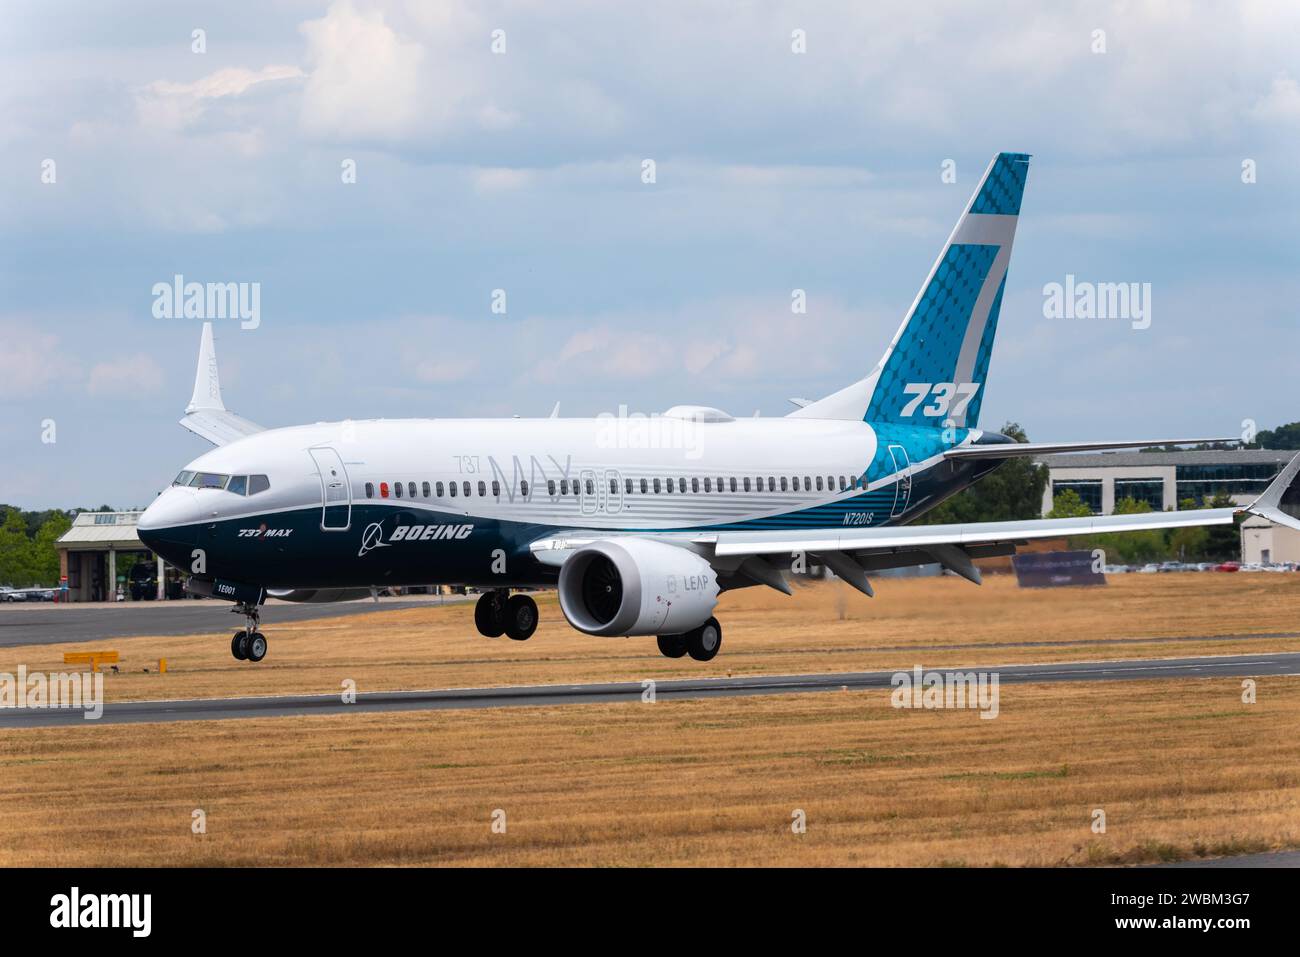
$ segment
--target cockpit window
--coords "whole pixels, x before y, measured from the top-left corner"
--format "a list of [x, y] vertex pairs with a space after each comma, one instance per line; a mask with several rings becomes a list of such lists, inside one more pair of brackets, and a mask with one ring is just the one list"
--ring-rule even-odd
[[195, 472], [189, 483], [190, 487], [201, 488], [224, 489], [229, 480], [229, 476], [215, 473]]
[[233, 476], [226, 487], [227, 491], [235, 494], [242, 495], [246, 495], [247, 477], [240, 475], [238, 476]]
[[270, 488], [269, 478], [264, 474], [257, 474], [248, 476], [248, 489], [247, 494], [251, 496], [267, 490]]
[[184, 470], [179, 473], [172, 483], [173, 486], [184, 486], [188, 485], [194, 474], [192, 471]]

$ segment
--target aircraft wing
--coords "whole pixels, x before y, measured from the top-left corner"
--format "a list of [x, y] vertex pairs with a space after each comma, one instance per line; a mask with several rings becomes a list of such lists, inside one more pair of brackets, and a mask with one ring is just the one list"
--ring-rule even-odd
[[[1300, 530], [1300, 457], [1298, 453], [1256, 501], [1245, 507], [1001, 522], [865, 528], [703, 532], [699, 533], [648, 532], [643, 535], [678, 545], [706, 557], [721, 576], [748, 584], [764, 584], [789, 593], [782, 571], [794, 553], [803, 553], [831, 568], [839, 577], [870, 596], [872, 592], [867, 573], [887, 568], [936, 563], [978, 584], [981, 576], [973, 561], [978, 558], [1014, 554], [1016, 546], [1033, 539], [1228, 524], [1243, 512]], [[601, 534], [595, 530], [575, 531], [533, 543], [532, 554], [545, 563], [559, 565], [574, 551], [596, 540], [637, 532]]]
[[982, 444], [978, 443], [950, 448], [943, 453], [945, 458], [970, 458], [985, 459], [1036, 456], [1043, 454], [1109, 450], [1113, 449], [1158, 447], [1180, 445], [1224, 443], [1237, 443], [1240, 439], [1233, 437], [1216, 439], [1132, 440], [1055, 443], [996, 443]]
[[264, 430], [264, 428], [226, 409], [221, 394], [218, 369], [213, 342], [211, 322], [204, 322], [193, 394], [185, 415], [179, 422], [183, 427], [218, 447]]

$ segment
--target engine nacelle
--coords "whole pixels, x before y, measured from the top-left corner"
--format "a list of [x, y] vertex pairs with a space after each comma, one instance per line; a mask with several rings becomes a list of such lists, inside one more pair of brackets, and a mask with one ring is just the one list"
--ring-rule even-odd
[[719, 592], [716, 574], [708, 562], [687, 549], [660, 542], [630, 537], [597, 541], [576, 551], [562, 566], [558, 586], [559, 602], [568, 622], [579, 631], [598, 636], [681, 634], [704, 624], [712, 615]]

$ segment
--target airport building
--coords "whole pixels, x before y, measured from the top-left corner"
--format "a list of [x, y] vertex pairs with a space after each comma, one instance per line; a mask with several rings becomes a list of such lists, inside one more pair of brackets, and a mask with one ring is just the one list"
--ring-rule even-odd
[[[1112, 515], [1116, 502], [1128, 497], [1148, 503], [1155, 511], [1176, 510], [1180, 502], [1190, 498], [1200, 502], [1221, 492], [1228, 494], [1236, 504], [1247, 504], [1259, 496], [1293, 456], [1295, 451], [1238, 449], [1234, 450], [1162, 452], [1121, 452], [1047, 455], [1038, 460], [1049, 468], [1049, 479], [1044, 492], [1042, 508], [1044, 516], [1052, 509], [1055, 494], [1070, 488], [1096, 515]], [[1242, 561], [1259, 563], [1300, 561], [1300, 533], [1251, 515], [1242, 525]]]
[[[179, 572], [165, 568], [162, 559], [151, 552], [139, 539], [136, 528], [140, 511], [88, 512], [77, 513], [71, 528], [55, 544], [60, 560], [60, 576], [67, 586], [67, 601], [112, 601], [120, 589], [126, 601], [168, 597], [181, 597]], [[148, 567], [135, 567], [146, 562]]]

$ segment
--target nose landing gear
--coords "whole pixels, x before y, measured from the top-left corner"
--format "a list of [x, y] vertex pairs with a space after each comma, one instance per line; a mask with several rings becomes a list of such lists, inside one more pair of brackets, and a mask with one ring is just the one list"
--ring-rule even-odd
[[242, 661], [260, 662], [265, 656], [268, 650], [267, 639], [258, 629], [260, 621], [260, 611], [257, 605], [239, 602], [231, 611], [245, 617], [247, 624], [246, 628], [236, 632], [232, 637], [231, 650], [233, 657]]

